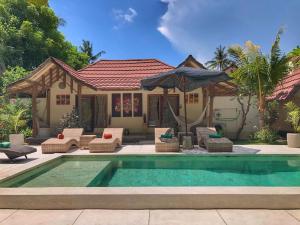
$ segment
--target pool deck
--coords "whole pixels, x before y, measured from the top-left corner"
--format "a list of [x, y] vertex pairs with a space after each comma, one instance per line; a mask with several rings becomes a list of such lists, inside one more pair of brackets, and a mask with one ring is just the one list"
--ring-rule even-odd
[[[190, 210], [186, 209], [172, 210], [116, 210], [90, 209], [68, 210], [28, 210], [0, 209], [0, 224], [25, 224], [24, 221], [29, 225], [40, 224], [78, 224], [119, 225], [136, 225], [134, 224], [143, 225], [175, 225], [179, 224], [190, 225], [241, 225], [254, 225], [258, 224], [263, 225], [285, 225], [296, 224], [300, 225], [300, 210], [276, 210], [254, 209], [244, 210], [232, 209]], [[38, 151], [30, 155], [28, 160], [20, 159], [13, 163], [7, 160], [4, 154], [0, 154], [0, 179], [4, 178], [39, 164], [58, 157], [63, 154], [54, 154], [46, 155], [42, 154], [38, 145]], [[300, 149], [292, 149], [282, 145], [235, 145], [234, 151], [240, 153], [256, 152], [256, 154], [300, 154]], [[156, 153], [153, 145], [126, 145], [120, 150], [112, 154], [165, 154], [163, 153]], [[71, 150], [68, 154], [75, 155], [83, 155], [90, 154], [88, 150], [79, 150]], [[181, 153], [167, 153], [170, 154], [183, 154]], [[205, 155], [205, 152], [200, 153]]]
[[300, 210], [0, 210], [0, 225], [20, 225], [18, 224], [35, 225], [47, 224], [56, 225], [139, 225], [300, 225]]

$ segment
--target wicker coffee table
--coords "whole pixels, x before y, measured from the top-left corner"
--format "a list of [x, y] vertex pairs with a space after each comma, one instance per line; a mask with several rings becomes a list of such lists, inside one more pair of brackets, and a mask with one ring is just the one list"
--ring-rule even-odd
[[96, 138], [96, 135], [81, 135], [80, 138], [80, 147], [84, 149], [87, 149], [88, 148], [88, 144], [94, 139]]

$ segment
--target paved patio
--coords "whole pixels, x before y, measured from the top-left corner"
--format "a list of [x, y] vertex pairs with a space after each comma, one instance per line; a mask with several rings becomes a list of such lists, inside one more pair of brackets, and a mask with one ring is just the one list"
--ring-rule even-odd
[[34, 225], [48, 224], [55, 225], [133, 225], [300, 225], [300, 210], [290, 210], [286, 211], [282, 210], [0, 210], [0, 225], [19, 225], [19, 224]]
[[[78, 225], [82, 224], [113, 225], [168, 225], [238, 225], [293, 225], [300, 224], [300, 210], [8, 210], [2, 209], [0, 212], [0, 224], [24, 224], [28, 225], [43, 224], [59, 225], [74, 224]], [[20, 159], [13, 163], [6, 159], [4, 154], [0, 154], [0, 179], [9, 176], [9, 175], [57, 157], [62, 154], [56, 154], [46, 155], [42, 154], [38, 145], [38, 151], [30, 156], [28, 160]], [[240, 154], [245, 153], [266, 154], [300, 154], [300, 149], [292, 149], [282, 145], [235, 145], [234, 152]], [[113, 154], [156, 154], [153, 145], [127, 145]], [[88, 150], [75, 149], [66, 154], [73, 154], [71, 155], [84, 154], [90, 154]], [[197, 149], [198, 150], [190, 154], [205, 154], [204, 149]], [[182, 153], [172, 153], [175, 154], [184, 154]]]

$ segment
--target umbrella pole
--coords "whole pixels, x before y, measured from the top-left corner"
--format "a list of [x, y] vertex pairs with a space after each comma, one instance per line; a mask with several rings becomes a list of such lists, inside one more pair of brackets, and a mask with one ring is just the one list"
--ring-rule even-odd
[[186, 136], [188, 134], [187, 121], [187, 114], [186, 103], [187, 105], [186, 100], [186, 93], [185, 80], [185, 76], [184, 79], [184, 88], [183, 86], [184, 94], [184, 106], [185, 120], [185, 124]]

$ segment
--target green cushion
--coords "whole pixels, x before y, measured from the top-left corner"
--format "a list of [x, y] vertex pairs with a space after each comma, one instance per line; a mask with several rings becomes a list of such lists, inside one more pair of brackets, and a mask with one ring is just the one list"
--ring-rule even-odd
[[9, 142], [1, 142], [0, 145], [1, 148], [10, 148], [11, 143]]
[[222, 138], [222, 135], [218, 133], [213, 133], [215, 134], [209, 134], [209, 138]]
[[172, 139], [173, 137], [173, 135], [171, 134], [163, 134], [162, 133], [161, 138], [165, 138]]

